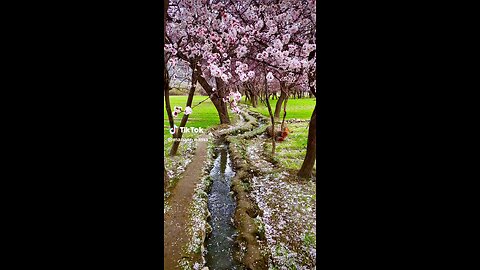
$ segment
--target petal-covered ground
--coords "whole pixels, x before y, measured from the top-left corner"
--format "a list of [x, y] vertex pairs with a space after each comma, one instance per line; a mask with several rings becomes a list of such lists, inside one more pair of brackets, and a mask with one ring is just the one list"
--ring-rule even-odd
[[[316, 247], [316, 183], [311, 180], [301, 180], [289, 174], [288, 170], [283, 169], [273, 165], [264, 159], [265, 144], [270, 144], [270, 140], [262, 136], [250, 140], [246, 150], [250, 163], [260, 174], [252, 178], [251, 183], [252, 190], [250, 194], [263, 213], [258, 218], [264, 229], [266, 240], [266, 247], [271, 254], [270, 269], [315, 269]], [[285, 155], [287, 148], [277, 147], [277, 156]]]
[[264, 212], [260, 219], [264, 225], [265, 234], [273, 265], [280, 267], [279, 269], [311, 269], [315, 266], [316, 248], [315, 250], [316, 229], [315, 206], [315, 184], [312, 182], [301, 183], [288, 180], [288, 174], [284, 172], [265, 176], [254, 177], [252, 180], [252, 196], [259, 207]]
[[182, 174], [186, 170], [187, 165], [191, 163], [193, 155], [195, 154], [196, 147], [197, 145], [195, 141], [191, 140], [186, 140], [181, 143], [178, 150], [178, 154], [172, 157], [170, 156], [164, 160], [165, 168], [169, 177], [170, 181], [169, 185], [164, 193], [164, 214], [168, 212], [171, 208], [167, 201], [167, 200], [171, 193], [171, 191], [175, 186]]
[[[226, 133], [236, 134], [235, 147], [250, 166], [248, 196], [260, 208], [260, 213], [255, 219], [255, 223], [264, 236], [257, 239], [261, 246], [262, 253], [266, 252], [268, 256], [268, 269], [316, 269], [316, 205], [316, 183], [314, 179], [306, 180], [298, 179], [295, 174], [305, 155], [307, 121], [299, 120], [292, 120], [287, 123], [291, 132], [285, 141], [277, 143], [275, 156], [271, 158], [271, 139], [265, 135], [241, 137], [242, 133], [249, 133], [255, 126], [246, 126], [246, 117], [241, 117], [232, 125], [221, 130], [222, 135]], [[205, 238], [212, 229], [208, 223], [207, 194], [212, 181], [208, 175], [213, 165], [213, 139], [208, 142], [208, 157], [203, 167], [203, 176], [195, 189], [192, 202], [188, 207], [190, 225], [187, 231], [188, 243], [182, 248], [185, 256], [180, 262], [181, 269], [203, 269], [205, 265]], [[194, 143], [185, 142], [182, 149], [184, 154], [170, 159], [166, 167], [169, 174], [172, 178], [172, 186], [175, 186], [175, 179], [182, 177], [182, 173], [190, 162], [194, 152]], [[166, 205], [167, 211], [170, 206]]]

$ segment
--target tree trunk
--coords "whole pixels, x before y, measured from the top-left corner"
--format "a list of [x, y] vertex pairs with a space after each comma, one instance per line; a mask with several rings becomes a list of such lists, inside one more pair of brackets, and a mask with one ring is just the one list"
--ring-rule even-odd
[[284, 131], [285, 123], [286, 113], [287, 115], [286, 110], [286, 108], [288, 100], [288, 95], [284, 102], [284, 106], [283, 111], [284, 111], [283, 118], [281, 125], [280, 131], [281, 129], [282, 133]]
[[278, 98], [275, 110], [274, 117], [278, 119], [281, 110], [282, 104], [283, 103], [285, 99], [287, 94], [286, 92], [285, 83], [281, 82], [280, 84], [281, 88], [281, 93], [279, 98]]
[[221, 98], [216, 95], [214, 95], [211, 99], [217, 111], [219, 116], [220, 124], [230, 124], [230, 120], [228, 115], [228, 111], [226, 103], [224, 102], [222, 98]]
[[[172, 147], [170, 151], [170, 156], [173, 156], [177, 154], [178, 148], [180, 144], [180, 141], [183, 135], [183, 134], [180, 130], [181, 127], [185, 127], [186, 124], [188, 120], [189, 115], [183, 114], [183, 116], [180, 124], [180, 128], [176, 130], [176, 132], [173, 137], [174, 138], [176, 139], [173, 143]], [[196, 75], [194, 71], [192, 71], [192, 85], [190, 89], [189, 95], [188, 95], [186, 107], [191, 107], [192, 105], [195, 88], [197, 83], [197, 79]]]
[[247, 85], [247, 91], [249, 92], [250, 96], [251, 103], [254, 108], [256, 108], [258, 105], [258, 96], [254, 90], [253, 86], [251, 85]]
[[[221, 124], [226, 123], [226, 124], [230, 124], [229, 118], [228, 115], [228, 108], [227, 104], [223, 101], [223, 98], [222, 99], [218, 98], [219, 107], [221, 111], [221, 115], [219, 114]], [[227, 96], [227, 90], [228, 86], [224, 83], [222, 79], [221, 79], [217, 77], [216, 76], [215, 81], [217, 87], [217, 91], [220, 95], [220, 97], [223, 97]]]
[[313, 112], [309, 126], [308, 136], [307, 149], [305, 158], [301, 168], [298, 173], [297, 175], [302, 178], [307, 178], [311, 177], [312, 172], [313, 168], [316, 158], [316, 106]]
[[[312, 172], [316, 157], [316, 105], [310, 121], [309, 128], [307, 146], [307, 150], [305, 158], [301, 168], [297, 174], [299, 177], [306, 178], [310, 177]], [[315, 88], [312, 84], [315, 79], [316, 69], [311, 69], [308, 73], [309, 92], [316, 97], [316, 93]], [[311, 60], [315, 55], [316, 51], [312, 51], [307, 59]]]
[[[164, 0], [164, 28], [163, 28], [165, 32], [166, 20], [167, 12], [169, 5], [169, 0]], [[164, 36], [165, 38], [165, 34], [164, 32]]]
[[227, 107], [221, 96], [219, 96], [219, 92], [218, 91], [212, 92], [212, 88], [206, 80], [201, 75], [201, 71], [198, 67], [197, 70], [197, 77], [198, 81], [200, 84], [210, 97], [210, 98], [216, 109], [219, 116], [220, 122], [220, 124], [230, 124], [230, 119], [229, 119]]
[[265, 104], [266, 106], [265, 99], [265, 98], [268, 94], [269, 93], [265, 94], [265, 96], [261, 94], [259, 95], [260, 103]]
[[249, 92], [247, 88], [243, 88], [246, 90], [244, 90], [245, 100], [245, 104], [249, 99], [251, 104], [252, 103], [251, 99], [249, 95]]
[[272, 158], [275, 154], [275, 146], [276, 148], [275, 140], [276, 138], [275, 133], [276, 135], [275, 127], [275, 123], [274, 118], [269, 101], [268, 87], [266, 77], [264, 80], [265, 99], [265, 100], [268, 110], [271, 119], [272, 127]]
[[172, 113], [169, 95], [169, 89], [170, 91], [169, 84], [169, 80], [168, 71], [165, 69], [167, 68], [165, 64], [165, 68], [164, 75], [165, 75], [164, 80], [164, 88], [165, 104], [168, 118], [169, 122], [170, 128], [173, 128], [174, 126], [174, 121]]

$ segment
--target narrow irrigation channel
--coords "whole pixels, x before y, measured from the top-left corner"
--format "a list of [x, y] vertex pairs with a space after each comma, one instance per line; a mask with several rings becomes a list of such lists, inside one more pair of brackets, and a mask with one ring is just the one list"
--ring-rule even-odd
[[236, 205], [236, 202], [230, 189], [231, 181], [235, 174], [232, 167], [232, 162], [229, 155], [227, 145], [222, 139], [216, 142], [215, 154], [216, 158], [212, 169], [210, 175], [212, 182], [211, 189], [208, 198], [208, 208], [211, 214], [210, 224], [212, 228], [212, 232], [206, 241], [207, 254], [206, 255], [206, 265], [211, 270], [236, 269], [243, 269], [240, 264], [233, 258], [235, 238], [237, 232], [232, 223], [232, 220]]

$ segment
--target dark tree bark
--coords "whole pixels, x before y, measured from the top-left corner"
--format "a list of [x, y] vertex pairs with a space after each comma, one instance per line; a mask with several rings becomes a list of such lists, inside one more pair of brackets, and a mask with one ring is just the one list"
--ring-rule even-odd
[[218, 98], [217, 101], [219, 104], [219, 109], [220, 107], [222, 113], [221, 116], [219, 115], [221, 123], [222, 124], [230, 124], [230, 120], [228, 114], [228, 107], [227, 105], [223, 100], [223, 96], [224, 97], [227, 96], [228, 88], [229, 90], [228, 86], [221, 78], [215, 77], [215, 81], [217, 88], [217, 93], [219, 93], [219, 97], [222, 97], [222, 98]]
[[302, 178], [307, 178], [311, 177], [312, 172], [313, 168], [316, 158], [316, 108], [315, 106], [309, 125], [308, 138], [306, 155], [303, 163], [302, 166], [297, 175]]
[[286, 86], [284, 82], [280, 82], [280, 88], [281, 92], [280, 96], [277, 101], [274, 114], [274, 117], [278, 119], [279, 117], [282, 105], [282, 104], [286, 98], [287, 95]]
[[[183, 135], [183, 133], [179, 131], [181, 127], [185, 127], [186, 124], [188, 120], [189, 115], [183, 114], [183, 116], [179, 127], [173, 137], [174, 138], [176, 139], [173, 143], [172, 147], [170, 151], [170, 156], [173, 156], [177, 154], [178, 148], [180, 144], [180, 141]], [[192, 66], [192, 85], [190, 89], [188, 97], [186, 106], [192, 107], [193, 98], [197, 82], [197, 78], [196, 74], [193, 70], [194, 66]]]
[[260, 94], [259, 96], [260, 102], [261, 103], [266, 105], [265, 100], [265, 96], [269, 95], [268, 94], [268, 93], [264, 95]]
[[287, 115], [286, 108], [288, 100], [288, 95], [284, 102], [284, 108], [283, 112], [284, 110], [283, 119], [281, 125], [281, 129], [280, 129], [283, 133], [284, 129], [286, 116], [286, 113]]
[[252, 93], [253, 97], [252, 101], [253, 99], [253, 104], [252, 104], [255, 109], [258, 105], [258, 95], [254, 92]]
[[[202, 75], [202, 72], [199, 66], [195, 66], [195, 71], [198, 82], [209, 96], [216, 109], [218, 114], [219, 114], [220, 124], [230, 124], [230, 120], [228, 114], [227, 106], [223, 100], [223, 96], [217, 91], [213, 92], [212, 87]], [[189, 58], [181, 52], [177, 52], [177, 57], [183, 60], [189, 62], [191, 66], [193, 60]]]
[[212, 96], [214, 97], [211, 97], [212, 102], [216, 108], [219, 116], [220, 124], [230, 124], [230, 120], [228, 115], [228, 111], [226, 103], [223, 100], [223, 98], [221, 98], [216, 95]]
[[166, 65], [163, 67], [165, 68], [164, 73], [164, 88], [165, 104], [168, 118], [169, 122], [170, 128], [173, 128], [174, 126], [174, 121], [171, 108], [169, 92], [170, 89], [169, 84], [169, 77]]
[[246, 88], [245, 92], [248, 93], [249, 93], [249, 98], [252, 105], [255, 109], [258, 105], [258, 96], [255, 91], [254, 88], [253, 84], [249, 83], [246, 83], [244, 84]]
[[245, 101], [246, 103], [249, 99], [251, 104], [252, 103], [249, 93], [249, 92], [245, 86], [244, 85], [244, 89]]
[[[307, 152], [302, 166], [297, 175], [303, 178], [307, 178], [311, 176], [316, 157], [316, 105], [310, 121], [309, 128], [307, 146]], [[316, 91], [313, 83], [316, 77], [316, 69], [314, 68], [308, 72], [308, 76], [309, 88], [311, 94], [316, 97]], [[312, 51], [309, 56], [309, 60], [313, 59], [315, 55], [316, 51]]]
[[214, 92], [213, 93], [212, 88], [208, 82], [201, 76], [201, 72], [199, 68], [197, 68], [196, 72], [198, 81], [200, 84], [210, 97], [210, 98], [216, 109], [219, 116], [220, 122], [220, 124], [230, 124], [230, 120], [228, 114], [227, 106], [223, 100], [223, 97], [220, 96], [218, 90]]
[[275, 127], [275, 123], [274, 118], [271, 107], [269, 101], [268, 85], [267, 82], [266, 77], [264, 80], [265, 99], [272, 125], [271, 131], [272, 129], [272, 158], [275, 154], [275, 146], [276, 148], [275, 140], [276, 138], [275, 133], [276, 135]]

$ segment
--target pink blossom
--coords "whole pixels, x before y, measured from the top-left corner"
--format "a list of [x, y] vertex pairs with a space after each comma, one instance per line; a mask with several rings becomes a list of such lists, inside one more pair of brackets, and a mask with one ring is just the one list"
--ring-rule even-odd
[[264, 24], [262, 20], [261, 20], [257, 21], [257, 23], [255, 24], [255, 28], [258, 30], [260, 30], [263, 26]]
[[233, 98], [237, 101], [240, 101], [241, 97], [241, 96], [240, 92], [236, 91], [238, 92], [235, 92], [233, 96], [235, 97]]
[[282, 41], [278, 40], [280, 39], [275, 39], [274, 42], [274, 47], [278, 49], [279, 50], [281, 50], [283, 46]]
[[267, 73], [266, 78], [268, 82], [272, 82], [274, 78], [274, 77], [272, 73], [273, 72], [268, 72], [268, 75]]
[[168, 61], [168, 62], [173, 68], [176, 64], [176, 59], [174, 58], [170, 58]]
[[247, 74], [246, 76], [245, 73], [241, 73], [240, 75], [239, 73], [239, 77], [242, 82], [244, 82], [248, 80]]
[[297, 32], [298, 30], [298, 26], [297, 25], [293, 25], [293, 26], [289, 28], [290, 35], [291, 34], [293, 34]]
[[238, 114], [240, 113], [240, 109], [236, 106], [232, 108], [232, 111]]

